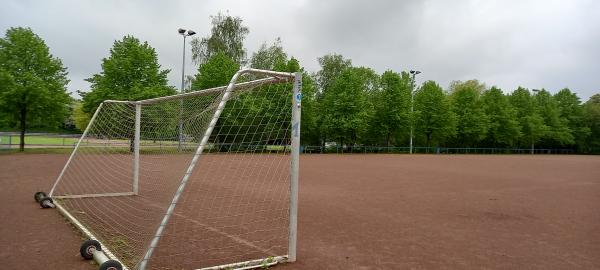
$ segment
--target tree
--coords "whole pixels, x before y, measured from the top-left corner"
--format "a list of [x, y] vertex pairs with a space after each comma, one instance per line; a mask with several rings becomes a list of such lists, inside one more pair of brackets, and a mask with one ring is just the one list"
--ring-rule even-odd
[[257, 52], [253, 53], [250, 62], [252, 68], [268, 70], [276, 70], [281, 69], [281, 67], [287, 64], [288, 58], [281, 45], [281, 39], [277, 38], [273, 44], [269, 46], [265, 43], [263, 43]]
[[521, 135], [520, 126], [517, 120], [515, 108], [509, 103], [508, 99], [499, 88], [494, 87], [484, 92], [482, 96], [482, 101], [485, 113], [489, 118], [489, 129], [487, 134], [486, 145], [491, 146], [513, 146]]
[[587, 138], [590, 134], [590, 128], [585, 125], [584, 120], [584, 109], [579, 98], [576, 94], [571, 92], [568, 88], [564, 88], [557, 93], [553, 97], [557, 104], [559, 109], [559, 116], [567, 121], [567, 125], [574, 137], [574, 142], [578, 147], [583, 147]]
[[594, 94], [584, 105], [584, 122], [590, 130], [590, 135], [587, 140], [586, 144], [590, 151], [596, 153], [600, 151], [600, 94]]
[[489, 119], [483, 109], [481, 98], [481, 94], [484, 90], [485, 86], [476, 80], [471, 80], [464, 82], [456, 81], [451, 84], [450, 89], [450, 96], [453, 110], [457, 117], [457, 126], [456, 145], [471, 147], [475, 146], [486, 137], [489, 125]]
[[446, 139], [456, 135], [456, 117], [451, 108], [450, 102], [439, 85], [433, 81], [427, 81], [416, 91], [414, 99], [415, 123], [414, 129], [417, 136], [421, 135], [425, 137], [425, 142], [428, 147], [433, 143], [438, 145], [444, 143]]
[[[343, 71], [351, 67], [351, 60], [345, 59], [342, 55], [336, 54], [329, 54], [317, 59], [321, 67], [321, 68], [314, 76], [317, 88], [315, 95], [316, 106], [315, 107], [317, 111], [324, 112], [327, 108], [324, 107], [324, 98], [325, 94], [331, 86]], [[329, 128], [325, 126], [324, 117], [318, 117], [316, 123], [322, 148], [328, 140], [328, 133]]]
[[544, 134], [542, 143], [546, 146], [552, 147], [553, 146], [561, 146], [570, 145], [574, 143], [574, 138], [567, 124], [568, 119], [560, 117], [560, 111], [557, 103], [549, 92], [543, 89], [534, 94], [534, 99], [537, 103], [540, 114], [544, 120], [545, 125], [549, 128], [545, 134]]
[[371, 105], [367, 98], [368, 93], [372, 91], [377, 84], [378, 76], [372, 69], [362, 68], [349, 68], [343, 71], [340, 75], [330, 87], [328, 91], [323, 94], [322, 108], [323, 120], [322, 127], [326, 134], [336, 139], [341, 145], [357, 143], [367, 129], [372, 110]]
[[521, 142], [521, 146], [531, 146], [532, 154], [534, 150], [534, 145], [540, 141], [545, 136], [549, 129], [539, 112], [538, 106], [527, 89], [520, 87], [509, 96], [510, 102], [516, 110], [517, 114], [517, 118], [521, 127], [522, 136], [520, 140]]
[[381, 76], [380, 83], [381, 89], [377, 91], [373, 94], [373, 105], [375, 110], [372, 122], [371, 128], [378, 137], [383, 137], [386, 146], [389, 146], [393, 139], [407, 134], [410, 129], [410, 120], [409, 122], [410, 113], [411, 81], [409, 75], [405, 72], [399, 74], [392, 71], [386, 71]]
[[74, 121], [75, 125], [76, 128], [83, 132], [85, 130], [89, 123], [90, 119], [90, 115], [84, 112], [83, 109], [83, 105], [81, 102], [77, 101], [75, 102], [74, 103], [73, 115], [72, 117]]
[[115, 41], [110, 51], [110, 57], [102, 59], [102, 69], [101, 73], [92, 75], [92, 77], [85, 80], [91, 83], [91, 92], [81, 92], [83, 107], [84, 112], [91, 115], [104, 100], [140, 100], [175, 94], [176, 92], [175, 88], [167, 85], [168, 81], [167, 76], [170, 70], [162, 70], [157, 58], [156, 51], [146, 42], [142, 43], [136, 38], [132, 36], [126, 36], [121, 40]]
[[227, 85], [230, 81], [233, 75], [240, 69], [240, 65], [224, 53], [221, 52], [216, 54], [207, 61], [199, 65], [198, 72], [192, 84], [192, 89], [197, 90], [210, 88]]
[[212, 24], [211, 34], [203, 38], [194, 38], [191, 43], [192, 47], [192, 58], [196, 64], [201, 65], [210, 59], [215, 55], [222, 52], [235, 62], [239, 64], [243, 64], [246, 56], [246, 51], [242, 44], [249, 31], [248, 27], [243, 25], [243, 20], [239, 17], [233, 17], [229, 15], [224, 15], [220, 12], [215, 16], [211, 16]]
[[24, 139], [25, 133], [29, 127], [34, 126], [56, 127], [61, 124], [68, 114], [68, 106], [71, 100], [66, 90], [67, 80], [67, 72], [60, 59], [53, 57], [44, 41], [29, 28], [8, 28], [4, 38], [0, 39], [0, 113], [6, 117], [6, 122], [12, 126], [17, 125], [20, 131], [20, 151], [24, 151], [25, 140]]
[[316, 73], [316, 81], [321, 93], [322, 92], [326, 92], [329, 87], [334, 83], [344, 70], [345, 70], [353, 66], [350, 59], [344, 59], [343, 55], [335, 54], [329, 54], [317, 59], [322, 69]]

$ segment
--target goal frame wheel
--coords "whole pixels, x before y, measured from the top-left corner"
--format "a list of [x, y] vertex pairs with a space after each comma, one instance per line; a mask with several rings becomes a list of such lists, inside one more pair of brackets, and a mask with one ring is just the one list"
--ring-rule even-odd
[[100, 265], [99, 270], [121, 270], [123, 269], [122, 264], [115, 260], [109, 260], [107, 261], [106, 261]]
[[83, 258], [87, 260], [92, 260], [94, 256], [93, 257], [94, 253], [93, 251], [102, 251], [101, 244], [96, 240], [88, 240], [83, 243], [82, 244], [80, 248], [80, 253]]

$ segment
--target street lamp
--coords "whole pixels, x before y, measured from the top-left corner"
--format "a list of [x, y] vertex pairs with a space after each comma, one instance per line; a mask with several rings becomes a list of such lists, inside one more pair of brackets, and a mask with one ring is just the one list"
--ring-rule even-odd
[[185, 29], [179, 28], [178, 31], [179, 34], [183, 36], [183, 49], [182, 68], [182, 74], [181, 79], [182, 77], [181, 86], [181, 93], [185, 92], [184, 91], [185, 69], [185, 55], [186, 41], [185, 43], [186, 37], [195, 35], [197, 33], [196, 32], [192, 30], [188, 30], [186, 31]]
[[413, 123], [414, 119], [412, 119], [414, 115], [414, 104], [415, 84], [415, 77], [416, 75], [421, 73], [421, 71], [410, 70], [410, 74], [412, 75], [411, 88], [411, 115], [410, 134], [410, 154], [414, 153], [413, 152]]
[[[180, 92], [184, 94], [185, 84], [185, 55], [186, 41], [186, 37], [195, 35], [196, 31], [179, 28], [178, 33], [183, 36], [183, 48], [182, 67], [181, 84], [181, 88]], [[179, 124], [179, 126], [178, 150], [181, 151], [181, 147], [183, 139], [183, 123], [181, 117], [182, 119], [183, 109], [183, 100], [180, 100]]]

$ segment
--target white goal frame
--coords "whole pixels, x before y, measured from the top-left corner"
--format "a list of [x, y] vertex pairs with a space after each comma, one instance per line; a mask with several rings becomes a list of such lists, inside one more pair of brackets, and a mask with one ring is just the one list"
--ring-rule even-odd
[[[47, 197], [56, 199], [64, 199], [119, 196], [138, 196], [140, 148], [141, 112], [143, 105], [163, 101], [203, 95], [218, 92], [224, 92], [218, 105], [185, 173], [180, 182], [173, 198], [161, 221], [157, 230], [137, 270], [145, 270], [147, 265], [153, 254], [173, 213], [181, 195], [185, 189], [187, 183], [206, 146], [214, 128], [230, 97], [237, 87], [242, 88], [263, 85], [287, 82], [293, 82], [293, 89], [292, 102], [290, 182], [288, 248], [288, 254], [278, 256], [203, 268], [200, 270], [235, 269], [250, 269], [268, 266], [283, 262], [296, 262], [298, 189], [299, 169], [300, 135], [302, 72], [291, 73], [246, 68], [238, 71], [232, 78], [227, 86], [213, 88], [168, 96], [136, 101], [128, 101], [106, 100], [99, 105], [67, 161], [53, 185]], [[131, 191], [114, 193], [76, 194], [53, 196], [57, 186], [61, 181], [67, 169], [75, 156], [83, 140], [87, 135], [99, 112], [105, 103], [126, 103], [135, 105], [135, 129], [133, 147], [133, 175]], [[55, 200], [54, 203], [60, 212], [76, 227], [90, 239], [99, 241], [89, 230], [61, 205], [60, 200]], [[241, 83], [237, 83], [240, 75], [249, 74], [266, 76], [266, 78]], [[120, 262], [126, 270], [130, 269], [105, 245], [101, 243], [103, 252], [109, 258]]]

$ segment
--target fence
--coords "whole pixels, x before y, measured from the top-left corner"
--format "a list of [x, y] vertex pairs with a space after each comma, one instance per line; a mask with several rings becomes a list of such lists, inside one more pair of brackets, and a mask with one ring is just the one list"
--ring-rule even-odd
[[[576, 154], [575, 149], [534, 149], [533, 151], [529, 148], [468, 148], [446, 147], [413, 147], [413, 153], [446, 154]], [[374, 146], [348, 146], [344, 147], [334, 146], [329, 146], [325, 147], [321, 146], [301, 146], [301, 152], [304, 153], [410, 153], [410, 147], [396, 147]]]
[[[25, 148], [73, 148], [76, 144], [81, 134], [66, 134], [44, 133], [26, 133], [25, 138]], [[8, 150], [14, 148], [18, 148], [20, 144], [20, 134], [13, 132], [0, 132], [0, 150]]]
[[[27, 133], [25, 136], [25, 148], [74, 148], [81, 134], [65, 134], [43, 133]], [[410, 153], [410, 147], [363, 146], [363, 145], [341, 147], [339, 146], [321, 146], [307, 145], [300, 148], [301, 153], [307, 154], [314, 153]], [[532, 154], [532, 150], [529, 148], [467, 148], [445, 147], [413, 147], [413, 153], [446, 154]], [[20, 139], [20, 134], [13, 132], [0, 132], [0, 150], [5, 150], [19, 147]], [[534, 149], [533, 154], [574, 154], [578, 153], [573, 149]], [[271, 149], [274, 147], [267, 145], [261, 146], [253, 145], [254, 148], [261, 147], [267, 150], [274, 151], [280, 151], [286, 149]], [[174, 147], [174, 142], [165, 141], [164, 144], [160, 144], [161, 147]], [[234, 147], [231, 145], [223, 144], [219, 147]], [[244, 146], [246, 148], [251, 146]], [[243, 146], [237, 146], [239, 148]]]

